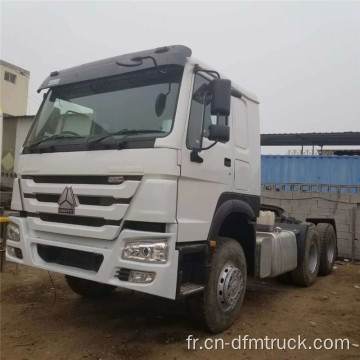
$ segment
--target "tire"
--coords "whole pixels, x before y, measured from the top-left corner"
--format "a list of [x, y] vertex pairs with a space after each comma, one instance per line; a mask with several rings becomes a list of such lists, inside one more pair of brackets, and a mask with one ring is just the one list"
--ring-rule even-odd
[[310, 286], [316, 281], [319, 270], [320, 260], [320, 242], [317, 230], [315, 226], [309, 228], [306, 236], [304, 253], [302, 257], [302, 261], [300, 262], [295, 270], [291, 272], [291, 277], [294, 284], [306, 287]]
[[67, 275], [65, 275], [66, 282], [71, 289], [77, 294], [87, 298], [102, 298], [106, 297], [110, 295], [115, 291], [116, 287], [106, 284], [104, 284], [89, 280], [75, 277]]
[[204, 292], [198, 295], [188, 297], [186, 300], [187, 309], [191, 319], [195, 324], [213, 333], [219, 333], [227, 329], [233, 324], [240, 312], [245, 293], [247, 275], [245, 255], [241, 246], [238, 242], [233, 239], [227, 238], [218, 238], [216, 246], [213, 254], [208, 278], [205, 287]]
[[330, 274], [333, 268], [337, 255], [337, 243], [336, 234], [334, 228], [331, 224], [327, 223], [319, 223], [316, 227], [319, 235], [321, 251], [320, 254], [320, 259], [319, 274], [324, 276]]

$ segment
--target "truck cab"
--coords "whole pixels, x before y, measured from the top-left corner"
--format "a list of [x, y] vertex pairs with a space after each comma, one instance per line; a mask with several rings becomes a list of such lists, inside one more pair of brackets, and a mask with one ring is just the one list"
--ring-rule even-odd
[[[45, 96], [19, 156], [18, 176], [14, 183], [11, 223], [8, 228], [7, 245], [7, 260], [64, 274], [70, 287], [82, 296], [97, 297], [108, 295], [118, 286], [175, 300], [185, 296], [193, 313], [198, 314], [205, 309], [201, 320], [210, 331], [219, 332], [230, 326], [239, 312], [245, 291], [247, 276], [275, 276], [295, 270], [304, 260], [298, 249], [305, 244], [311, 224], [302, 225], [305, 230], [298, 229], [296, 224], [280, 233], [256, 233], [256, 220], [260, 212], [260, 159], [259, 102], [256, 96], [226, 79], [215, 70], [193, 58], [191, 50], [184, 46], [168, 46], [115, 57], [51, 73], [39, 88]], [[318, 237], [313, 255], [316, 277], [320, 264], [321, 245]], [[275, 270], [277, 264], [290, 256], [293, 260]], [[282, 243], [286, 255], [279, 255]]]

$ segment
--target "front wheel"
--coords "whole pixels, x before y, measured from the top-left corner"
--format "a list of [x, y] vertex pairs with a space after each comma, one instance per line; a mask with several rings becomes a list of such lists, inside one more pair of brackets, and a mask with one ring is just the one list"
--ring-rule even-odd
[[239, 314], [243, 301], [245, 293], [247, 276], [245, 255], [241, 246], [236, 240], [228, 238], [219, 238], [216, 242], [216, 246], [213, 254], [211, 267], [207, 282], [203, 293], [199, 295], [186, 298], [187, 305], [191, 319], [195, 321], [207, 330], [216, 333], [222, 332], [231, 326], [234, 322]]
[[115, 291], [116, 287], [106, 284], [100, 283], [93, 281], [85, 279], [75, 277], [67, 275], [65, 275], [66, 282], [73, 291], [78, 294], [84, 297], [89, 298], [102, 298], [106, 297], [110, 295]]

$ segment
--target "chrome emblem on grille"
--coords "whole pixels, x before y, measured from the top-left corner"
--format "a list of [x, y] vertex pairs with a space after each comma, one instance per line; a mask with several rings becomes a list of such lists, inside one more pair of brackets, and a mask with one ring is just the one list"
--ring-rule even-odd
[[66, 187], [60, 196], [58, 203], [59, 204], [58, 213], [73, 214], [74, 214], [75, 208], [79, 205], [77, 201], [73, 192], [72, 187]]

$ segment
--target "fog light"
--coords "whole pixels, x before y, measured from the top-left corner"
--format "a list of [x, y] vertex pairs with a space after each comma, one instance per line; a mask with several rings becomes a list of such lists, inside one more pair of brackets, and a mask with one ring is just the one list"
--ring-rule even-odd
[[154, 280], [155, 276], [155, 273], [151, 272], [146, 272], [134, 270], [131, 270], [129, 276], [128, 280], [129, 282], [140, 283], [150, 283]]
[[167, 245], [166, 241], [156, 240], [158, 241], [152, 241], [140, 241], [128, 242], [125, 246], [122, 256], [123, 259], [130, 260], [145, 262], [161, 263], [165, 263], [167, 260]]
[[20, 241], [20, 231], [19, 226], [12, 222], [9, 222], [9, 223], [6, 230], [6, 239], [12, 241]]
[[8, 255], [9, 255], [16, 258], [21, 259], [23, 259], [23, 257], [21, 249], [15, 247], [9, 246], [7, 246], [7, 251]]

